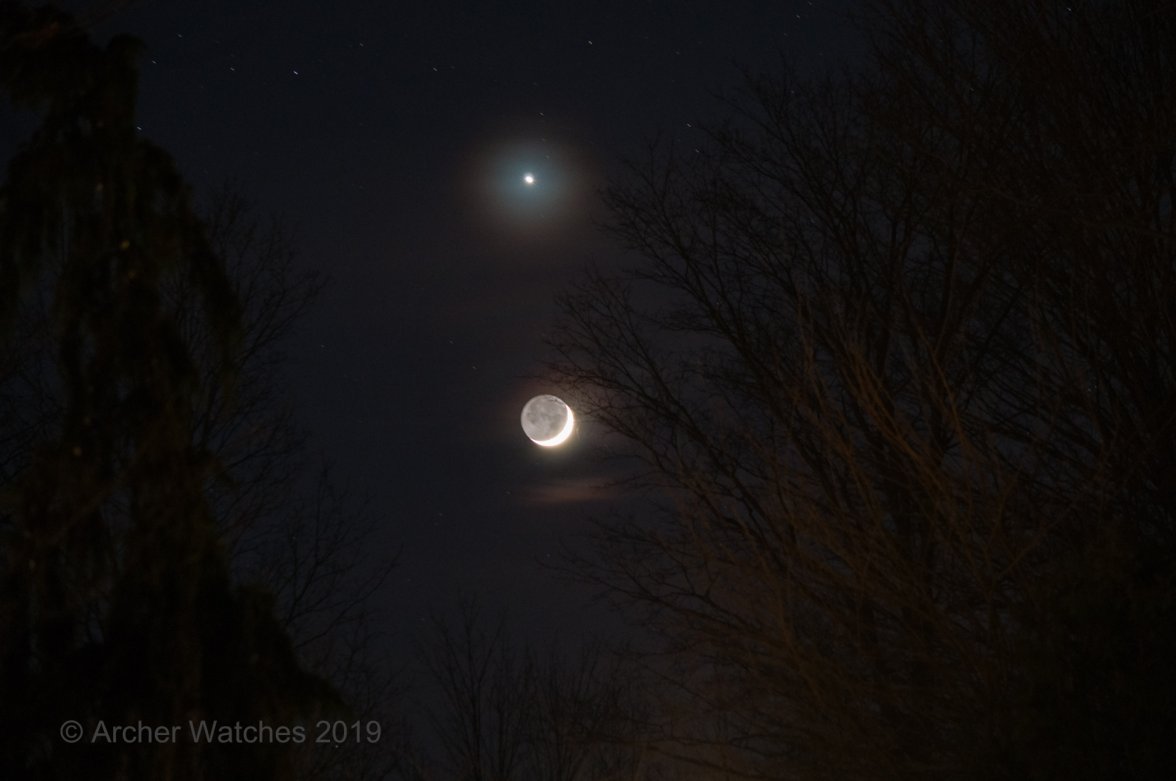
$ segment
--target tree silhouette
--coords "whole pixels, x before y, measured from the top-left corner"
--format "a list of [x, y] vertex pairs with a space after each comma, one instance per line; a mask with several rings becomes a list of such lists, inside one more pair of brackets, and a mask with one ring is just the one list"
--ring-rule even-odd
[[453, 624], [435, 618], [429, 636], [421, 639], [420, 656], [436, 689], [432, 704], [426, 705], [434, 753], [419, 746], [407, 754], [399, 777], [418, 780], [440, 778], [474, 781], [648, 781], [662, 777], [642, 754], [640, 714], [633, 679], [621, 656], [612, 653], [600, 642], [588, 642], [572, 654], [555, 642], [541, 651], [512, 635], [504, 618], [490, 624], [474, 604], [465, 604]]
[[[363, 746], [370, 755], [380, 748], [386, 756], [368, 758], [380, 768], [392, 761], [394, 720], [388, 711], [395, 689], [393, 678], [380, 659], [372, 600], [396, 564], [396, 553], [384, 554], [370, 545], [376, 519], [338, 486], [329, 466], [312, 457], [305, 434], [298, 427], [282, 389], [286, 339], [328, 284], [318, 272], [300, 268], [291, 230], [279, 218], [259, 219], [254, 206], [229, 184], [213, 194], [204, 210], [213, 251], [224, 261], [243, 309], [242, 343], [235, 355], [238, 381], [232, 400], [208, 396], [200, 414], [196, 440], [216, 456], [225, 473], [211, 488], [215, 513], [239, 578], [260, 583], [275, 593], [278, 616], [305, 664], [334, 685], [353, 710], [352, 718], [381, 720], [384, 732], [378, 744]], [[203, 369], [211, 377], [214, 364], [198, 322], [194, 324], [192, 339], [204, 346]], [[339, 750], [316, 757], [332, 769], [342, 766]], [[176, 302], [191, 301], [187, 290], [176, 290]], [[352, 764], [347, 771], [349, 778], [363, 778]], [[382, 777], [374, 767], [371, 777]]]
[[275, 612], [304, 667], [330, 682], [347, 704], [351, 722], [381, 724], [379, 741], [354, 740], [328, 749], [306, 745], [298, 778], [384, 778], [398, 751], [397, 721], [391, 710], [396, 690], [394, 676], [381, 657], [372, 600], [396, 563], [396, 554], [382, 554], [369, 544], [376, 520], [339, 488], [328, 467], [316, 460], [282, 390], [286, 340], [327, 283], [317, 272], [300, 268], [291, 231], [280, 218], [261, 219], [235, 186], [226, 184], [212, 194], [202, 209], [211, 247], [223, 262], [242, 310], [241, 339], [233, 355], [234, 392], [230, 397], [216, 391], [217, 360], [202, 322], [194, 313], [190, 285], [178, 284], [167, 293], [209, 388], [198, 400], [193, 445], [210, 453], [219, 467], [217, 478], [207, 486], [211, 509], [238, 581], [256, 584], [275, 594]]
[[[96, 724], [186, 725], [189, 720], [290, 724], [336, 702], [326, 685], [301, 670], [289, 638], [274, 616], [272, 597], [260, 588], [235, 586], [207, 491], [220, 470], [204, 444], [193, 439], [199, 413], [209, 398], [231, 398], [242, 310], [170, 157], [135, 134], [136, 41], [118, 36], [99, 49], [65, 13], [0, 3], [0, 82], [14, 104], [39, 112], [42, 123], [10, 163], [0, 199], [0, 319], [3, 325], [5, 385], [15, 378], [16, 390], [5, 394], [5, 480], [0, 500], [0, 775], [7, 778], [125, 778], [286, 777], [292, 754], [283, 744], [219, 745], [182, 740], [138, 745], [88, 740], [68, 746], [58, 733], [64, 719], [76, 719], [90, 736]], [[199, 319], [215, 371], [206, 375], [183, 319]], [[181, 311], [167, 293], [183, 286], [192, 305]], [[32, 347], [20, 343], [23, 328], [36, 338]]]
[[754, 778], [1160, 777], [1172, 764], [1174, 675], [1163, 661], [1176, 651], [1173, 579], [1176, 574], [1176, 375], [1176, 220], [1173, 216], [1175, 108], [1163, 86], [1174, 82], [1176, 17], [1164, 3], [926, 2], [875, 2], [859, 17], [872, 52], [862, 74], [805, 85], [786, 77], [749, 77], [728, 122], [709, 131], [709, 143], [685, 154], [659, 146], [607, 193], [613, 233], [640, 258], [625, 272], [594, 271], [564, 299], [555, 371], [580, 397], [580, 406], [622, 437], [653, 500], [652, 511], [600, 524], [598, 557], [581, 562], [587, 574], [637, 610], [664, 640], [666, 752], [713, 771]]

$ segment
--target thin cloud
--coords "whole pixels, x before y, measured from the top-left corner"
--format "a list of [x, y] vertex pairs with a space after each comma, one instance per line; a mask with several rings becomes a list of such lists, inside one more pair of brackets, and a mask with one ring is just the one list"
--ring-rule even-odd
[[611, 501], [621, 495], [621, 486], [610, 482], [603, 478], [597, 476], [557, 480], [527, 489], [521, 498], [524, 503], [533, 506], [551, 506]]

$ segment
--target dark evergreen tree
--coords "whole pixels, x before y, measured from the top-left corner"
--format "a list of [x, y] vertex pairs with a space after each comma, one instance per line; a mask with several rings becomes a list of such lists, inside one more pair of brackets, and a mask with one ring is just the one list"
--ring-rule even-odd
[[[97, 47], [71, 18], [55, 10], [0, 3], [0, 84], [15, 106], [38, 112], [41, 124], [10, 163], [0, 197], [0, 320], [6, 382], [31, 361], [47, 366], [59, 409], [38, 409], [35, 387], [24, 400], [10, 392], [0, 427], [6, 450], [0, 508], [0, 772], [2, 778], [282, 778], [288, 752], [281, 744], [218, 746], [182, 741], [140, 745], [62, 742], [58, 730], [65, 719], [79, 720], [88, 736], [97, 724], [187, 725], [189, 720], [289, 724], [334, 701], [325, 685], [302, 671], [264, 591], [235, 587], [205, 493], [219, 471], [214, 459], [193, 445], [193, 410], [210, 392], [232, 394], [231, 357], [239, 330], [239, 308], [223, 266], [211, 251], [185, 185], [168, 154], [137, 135], [134, 122], [138, 42], [123, 36]], [[164, 290], [179, 279], [199, 305], [199, 315], [225, 370], [209, 380], [198, 368]], [[22, 308], [39, 296], [51, 301], [41, 335], [47, 354], [19, 344]], [[36, 410], [30, 429], [24, 410]]]

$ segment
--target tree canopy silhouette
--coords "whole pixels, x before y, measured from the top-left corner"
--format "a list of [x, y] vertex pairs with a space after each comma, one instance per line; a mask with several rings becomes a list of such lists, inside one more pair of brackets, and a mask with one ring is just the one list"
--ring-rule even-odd
[[640, 726], [641, 710], [634, 693], [640, 690], [622, 657], [609, 652], [602, 643], [588, 642], [571, 654], [555, 640], [544, 650], [522, 643], [510, 632], [506, 620], [488, 621], [475, 603], [465, 603], [453, 624], [434, 618], [430, 635], [419, 645], [420, 657], [436, 690], [436, 702], [424, 706], [437, 756], [430, 759], [420, 746], [407, 752], [398, 777], [415, 781], [447, 778], [477, 781], [532, 779], [547, 781], [652, 781], [665, 777], [642, 756]]
[[[241, 332], [241, 308], [221, 260], [212, 250], [182, 178], [167, 153], [137, 135], [134, 123], [137, 41], [119, 36], [99, 48], [71, 18], [57, 10], [0, 3], [0, 83], [14, 105], [37, 112], [41, 123], [10, 163], [0, 196], [0, 315], [5, 405], [0, 434], [5, 449], [0, 506], [0, 775], [6, 778], [126, 778], [285, 777], [290, 753], [282, 745], [208, 745], [186, 740], [144, 745], [60, 740], [61, 722], [75, 718], [89, 735], [97, 724], [186, 725], [189, 720], [286, 724], [334, 703], [334, 695], [317, 679], [302, 671], [265, 590], [235, 586], [207, 492], [221, 468], [193, 436], [197, 413], [212, 395], [232, 396], [234, 357]], [[217, 371], [205, 373], [182, 319], [196, 317]], [[49, 313], [32, 346], [21, 340], [29, 309]], [[168, 290], [186, 289], [183, 318]]]
[[1176, 109], [1167, 86], [1176, 82], [1176, 16], [1170, 4], [1140, 0], [1080, 3], [881, 0], [858, 20], [872, 45], [860, 73], [813, 83], [754, 75], [732, 100], [733, 114], [698, 150], [655, 149], [607, 192], [613, 234], [638, 257], [625, 271], [594, 271], [564, 298], [554, 371], [580, 395], [579, 405], [625, 440], [657, 510], [604, 521], [585, 572], [645, 618], [664, 641], [657, 663], [670, 666], [663, 701], [667, 753], [746, 778], [1159, 778], [1173, 767], [1176, 677], [1167, 661], [1176, 653], [1176, 215]]

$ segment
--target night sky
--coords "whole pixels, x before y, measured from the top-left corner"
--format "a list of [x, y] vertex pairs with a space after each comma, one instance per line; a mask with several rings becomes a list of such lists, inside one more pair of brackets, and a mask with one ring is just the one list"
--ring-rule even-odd
[[543, 566], [617, 498], [597, 460], [598, 433], [587, 418], [567, 445], [550, 451], [530, 444], [519, 427], [519, 412], [530, 396], [562, 390], [543, 381], [544, 335], [553, 325], [555, 296], [588, 264], [622, 264], [626, 258], [599, 230], [598, 190], [657, 135], [685, 147], [700, 140], [699, 123], [724, 118], [717, 92], [738, 86], [740, 69], [777, 71], [784, 59], [804, 76], [843, 65], [854, 48], [842, 18], [849, 0], [546, 2], [227, 1], [161, 2], [140, 2], [97, 28], [97, 36], [130, 31], [149, 45], [141, 67], [141, 132], [173, 154], [199, 196], [229, 181], [264, 214], [275, 213], [294, 226], [300, 262], [329, 276], [330, 286], [288, 346], [287, 386], [313, 449], [333, 463], [338, 481], [377, 520], [375, 559], [400, 552], [399, 565], [378, 598], [396, 643], [409, 638], [425, 617], [472, 597], [538, 638], [610, 625], [601, 608], [587, 606], [588, 589], [558, 578]]

